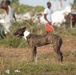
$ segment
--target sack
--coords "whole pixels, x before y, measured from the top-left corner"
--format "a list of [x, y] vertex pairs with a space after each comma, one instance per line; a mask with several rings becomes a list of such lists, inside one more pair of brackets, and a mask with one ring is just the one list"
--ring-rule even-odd
[[54, 30], [53, 26], [48, 23], [46, 23], [46, 32], [53, 32]]

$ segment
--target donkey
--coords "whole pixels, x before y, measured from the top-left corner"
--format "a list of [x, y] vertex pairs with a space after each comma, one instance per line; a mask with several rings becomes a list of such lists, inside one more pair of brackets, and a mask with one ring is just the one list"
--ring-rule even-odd
[[27, 40], [27, 41], [29, 45], [32, 49], [32, 61], [38, 62], [37, 61], [37, 47], [39, 47], [45, 45], [52, 44], [53, 46], [53, 48], [56, 53], [58, 57], [58, 60], [62, 62], [63, 60], [63, 54], [60, 50], [62, 43], [62, 38], [55, 34], [49, 33], [44, 35], [40, 35], [32, 34], [28, 31], [27, 32], [26, 27], [25, 27], [18, 29], [14, 34], [15, 38], [16, 37], [24, 36], [24, 39]]

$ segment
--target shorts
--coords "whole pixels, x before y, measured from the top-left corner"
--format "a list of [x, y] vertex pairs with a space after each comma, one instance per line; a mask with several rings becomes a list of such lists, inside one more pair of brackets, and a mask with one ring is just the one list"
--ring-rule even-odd
[[46, 32], [53, 32], [54, 31], [54, 27], [48, 23], [46, 23]]

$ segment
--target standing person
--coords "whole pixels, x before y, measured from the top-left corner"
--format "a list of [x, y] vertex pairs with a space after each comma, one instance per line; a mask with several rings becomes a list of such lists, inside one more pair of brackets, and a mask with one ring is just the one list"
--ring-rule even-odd
[[4, 25], [4, 30], [5, 34], [9, 34], [10, 32], [10, 28], [12, 24], [13, 18], [14, 16], [15, 20], [16, 20], [13, 8], [10, 6], [11, 2], [10, 4], [10, 0], [5, 0], [7, 1], [2, 1], [0, 5], [0, 8], [5, 10], [4, 23], [3, 27]]
[[48, 33], [54, 31], [54, 29], [52, 25], [52, 23], [51, 16], [53, 11], [51, 9], [51, 3], [49, 2], [47, 2], [47, 8], [45, 8], [44, 13], [44, 19], [46, 20], [45, 25], [46, 23], [46, 32]]

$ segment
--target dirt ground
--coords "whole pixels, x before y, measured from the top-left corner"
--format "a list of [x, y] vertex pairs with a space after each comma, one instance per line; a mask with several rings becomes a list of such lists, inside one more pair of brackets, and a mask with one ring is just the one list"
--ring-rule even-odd
[[[0, 47], [0, 56], [16, 56], [25, 55], [29, 55], [31, 53], [31, 49], [30, 48], [22, 49], [14, 48], [10, 48]], [[76, 36], [70, 36], [64, 35], [66, 36], [63, 35], [59, 35], [62, 37], [63, 41], [63, 43], [61, 49], [62, 52], [66, 52], [71, 51], [71, 52], [76, 51]], [[48, 45], [46, 46], [38, 47], [38, 51], [37, 49], [38, 53], [39, 54], [43, 54], [41, 53], [45, 54], [46, 52], [46, 54], [54, 51], [52, 47], [52, 45]]]

